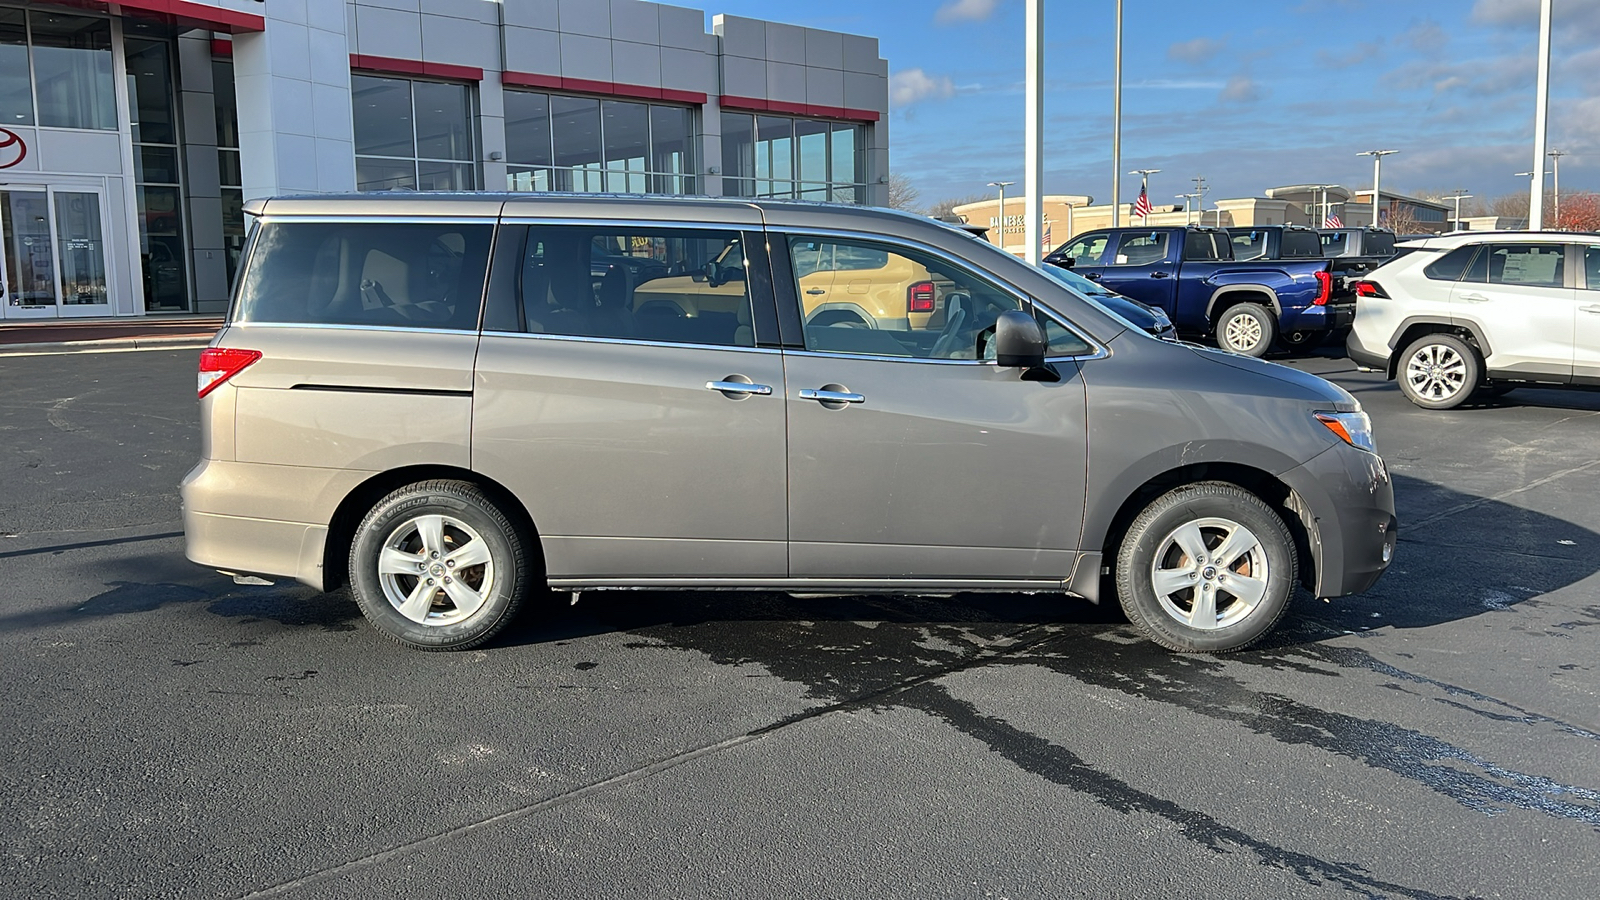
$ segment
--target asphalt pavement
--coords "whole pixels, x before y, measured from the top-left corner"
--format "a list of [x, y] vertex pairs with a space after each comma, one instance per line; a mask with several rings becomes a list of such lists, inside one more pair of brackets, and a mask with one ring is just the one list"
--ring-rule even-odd
[[406, 652], [371, 631], [350, 599], [293, 585], [243, 586], [184, 560], [176, 484], [198, 455], [193, 350], [0, 358], [0, 836], [0, 896], [17, 897], [1484, 897], [1589, 898], [1600, 894], [1600, 503], [1600, 394], [1523, 390], [1484, 406], [1441, 413], [1412, 408], [1392, 385], [1324, 356], [1289, 361], [1347, 386], [1367, 406], [1396, 482], [1402, 536], [1394, 569], [1367, 595], [1323, 603], [1302, 595], [1266, 645], [1226, 657], [1172, 655], [1139, 638], [1116, 610], [1051, 596], [804, 599], [761, 593], [593, 593], [554, 619], [521, 622], [487, 648], [457, 655]]

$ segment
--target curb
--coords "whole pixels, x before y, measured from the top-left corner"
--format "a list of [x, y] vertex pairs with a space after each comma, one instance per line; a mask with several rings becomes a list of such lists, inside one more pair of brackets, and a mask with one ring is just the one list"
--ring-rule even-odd
[[160, 336], [115, 339], [9, 344], [0, 344], [0, 357], [54, 355], [85, 353], [130, 352], [144, 350], [169, 350], [207, 347], [215, 335]]

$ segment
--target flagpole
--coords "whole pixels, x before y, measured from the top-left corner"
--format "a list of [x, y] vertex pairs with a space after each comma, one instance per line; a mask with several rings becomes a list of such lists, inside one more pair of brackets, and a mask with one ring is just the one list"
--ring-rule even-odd
[[1148, 225], [1149, 205], [1147, 192], [1149, 175], [1158, 173], [1162, 170], [1156, 169], [1140, 169], [1131, 171], [1129, 174], [1136, 174], [1141, 176], [1141, 196], [1145, 210], [1140, 214], [1142, 224]]

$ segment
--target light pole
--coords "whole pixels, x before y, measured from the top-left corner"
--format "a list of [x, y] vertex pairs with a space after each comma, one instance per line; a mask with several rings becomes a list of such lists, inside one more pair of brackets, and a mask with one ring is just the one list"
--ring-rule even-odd
[[1548, 150], [1547, 155], [1552, 158], [1554, 180], [1553, 189], [1553, 211], [1554, 223], [1553, 228], [1561, 229], [1559, 183], [1559, 160], [1561, 156], [1567, 155], [1567, 152], [1559, 149]]
[[[1529, 177], [1530, 181], [1534, 176], [1542, 174], [1548, 176], [1550, 172], [1537, 172], [1530, 171], [1514, 173], [1514, 175], [1520, 177]], [[1532, 191], [1534, 194], [1542, 196], [1542, 180], [1539, 182], [1532, 182], [1535, 186]], [[1529, 224], [1528, 226], [1529, 230], [1538, 230], [1538, 227], [1534, 226], [1530, 211]]]
[[1379, 223], [1379, 205], [1381, 170], [1381, 160], [1383, 156], [1390, 155], [1400, 151], [1389, 148], [1388, 150], [1371, 150], [1357, 153], [1358, 156], [1372, 156], [1374, 160], [1374, 183], [1372, 203], [1372, 226], [1377, 227]]
[[999, 187], [999, 210], [997, 244], [1004, 251], [1005, 224], [1005, 187], [1015, 184], [1015, 181], [998, 181], [989, 182], [987, 186]]
[[[1147, 192], [1149, 175], [1158, 173], [1162, 170], [1156, 169], [1141, 169], [1132, 171], [1128, 174], [1135, 174], [1141, 176], [1141, 196], [1146, 197], [1146, 203], [1148, 203], [1148, 196]], [[1147, 225], [1148, 215], [1141, 217]]]
[[1530, 205], [1529, 230], [1540, 230], [1543, 226], [1543, 182], [1547, 132], [1552, 6], [1552, 0], [1541, 0], [1541, 9], [1537, 71], [1533, 174], [1530, 192]]
[[1184, 200], [1185, 224], [1188, 225], [1193, 224], [1191, 212], [1191, 200], [1200, 196], [1198, 193], [1188, 193], [1174, 196], [1176, 198]]
[[1121, 134], [1120, 129], [1122, 85], [1123, 9], [1122, 0], [1116, 0], [1115, 27], [1113, 137], [1112, 156], [1113, 178], [1111, 208], [1112, 214], [1111, 223], [1112, 227], [1120, 227], [1120, 172], [1121, 149], [1120, 142]]
[[1027, 66], [1025, 89], [1026, 118], [1025, 123], [1025, 192], [1027, 196], [1024, 213], [1025, 261], [1037, 266], [1041, 261], [1041, 242], [1043, 238], [1043, 150], [1042, 133], [1044, 100], [1043, 83], [1044, 61], [1044, 0], [1026, 0], [1027, 32], [1025, 43]]
[[1474, 195], [1465, 193], [1466, 189], [1462, 188], [1458, 188], [1451, 194], [1454, 201], [1454, 218], [1452, 231], [1462, 231], [1460, 217], [1460, 200], [1470, 198]]

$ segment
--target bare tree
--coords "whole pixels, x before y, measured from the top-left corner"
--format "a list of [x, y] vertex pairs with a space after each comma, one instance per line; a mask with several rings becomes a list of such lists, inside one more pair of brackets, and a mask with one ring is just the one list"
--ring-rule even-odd
[[1415, 216], [1413, 207], [1405, 203], [1395, 203], [1390, 208], [1387, 220], [1384, 225], [1398, 235], [1414, 234], [1419, 232], [1418, 222]]
[[961, 197], [943, 199], [929, 206], [925, 211], [927, 215], [937, 218], [953, 214], [954, 208], [960, 206], [992, 199], [988, 194], [973, 194]]
[[1529, 215], [1530, 197], [1527, 192], [1520, 192], [1495, 197], [1488, 204], [1489, 214], [1502, 217], [1525, 218]]
[[920, 194], [908, 176], [900, 173], [893, 173], [888, 177], [887, 190], [888, 197], [887, 204], [889, 208], [908, 211], [917, 211]]

